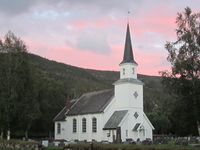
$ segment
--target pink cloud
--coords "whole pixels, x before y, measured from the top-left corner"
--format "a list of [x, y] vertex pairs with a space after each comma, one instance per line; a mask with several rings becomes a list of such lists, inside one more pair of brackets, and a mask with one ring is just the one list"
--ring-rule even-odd
[[86, 22], [82, 20], [78, 20], [71, 23], [71, 25], [75, 28], [81, 30], [82, 30], [88, 26], [88, 22]]
[[[137, 58], [135, 58], [138, 64], [139, 64], [138, 68], [138, 72], [142, 74], [151, 75], [159, 75], [159, 71], [168, 70], [169, 70], [169, 65], [167, 63], [165, 53], [156, 53], [158, 52], [145, 53], [138, 50], [135, 50], [135, 57]], [[165, 64], [162, 63], [165, 62]]]
[[134, 34], [138, 37], [144, 36], [144, 34], [148, 32], [152, 32], [162, 34], [162, 36], [170, 38], [175, 36], [175, 31], [176, 25], [175, 20], [176, 22], [176, 13], [172, 14], [170, 9], [166, 7], [160, 6], [148, 11], [148, 13], [143, 13], [130, 20], [131, 23], [132, 21], [131, 28], [134, 29]]

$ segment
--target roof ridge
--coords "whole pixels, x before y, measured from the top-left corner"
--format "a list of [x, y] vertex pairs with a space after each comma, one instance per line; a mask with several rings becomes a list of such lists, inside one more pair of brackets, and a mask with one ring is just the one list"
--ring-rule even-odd
[[113, 90], [113, 88], [111, 89], [107, 89], [95, 91], [88, 92], [83, 94], [82, 96], [92, 94], [97, 94], [109, 91]]
[[53, 118], [53, 121], [56, 121], [56, 119], [66, 108], [66, 106], [64, 106], [60, 112]]

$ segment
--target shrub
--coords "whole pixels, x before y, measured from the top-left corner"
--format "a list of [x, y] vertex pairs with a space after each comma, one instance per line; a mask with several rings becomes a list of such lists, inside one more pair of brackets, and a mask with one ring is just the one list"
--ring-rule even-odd
[[143, 140], [142, 143], [144, 145], [152, 145], [152, 140], [150, 139], [145, 139], [147, 140]]
[[188, 140], [186, 139], [180, 138], [182, 139], [177, 139], [175, 142], [176, 145], [182, 145], [187, 146], [188, 144]]

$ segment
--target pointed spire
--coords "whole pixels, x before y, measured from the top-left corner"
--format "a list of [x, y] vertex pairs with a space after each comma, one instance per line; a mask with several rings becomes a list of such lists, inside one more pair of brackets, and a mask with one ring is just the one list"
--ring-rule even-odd
[[129, 25], [129, 23], [127, 23], [127, 28], [126, 35], [125, 46], [123, 60], [120, 64], [125, 63], [133, 63], [137, 64], [135, 60], [134, 59], [132, 48], [131, 39]]

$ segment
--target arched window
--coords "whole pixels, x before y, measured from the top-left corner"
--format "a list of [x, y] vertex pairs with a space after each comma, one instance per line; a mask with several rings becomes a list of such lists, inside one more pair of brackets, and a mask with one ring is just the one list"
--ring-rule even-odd
[[92, 118], [92, 132], [97, 132], [97, 120], [94, 116], [94, 118]]
[[136, 73], [135, 72], [134, 68], [132, 68], [132, 74]]
[[57, 123], [57, 134], [60, 134], [61, 132], [61, 124], [59, 123]]
[[123, 75], [125, 75], [125, 68], [123, 68]]
[[83, 118], [82, 121], [82, 132], [86, 132], [86, 118]]
[[77, 131], [77, 120], [75, 119], [73, 119], [73, 133], [76, 133]]

